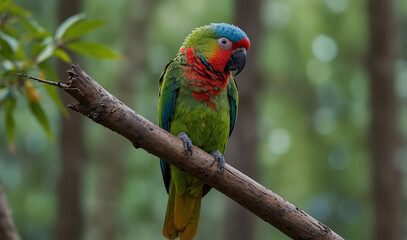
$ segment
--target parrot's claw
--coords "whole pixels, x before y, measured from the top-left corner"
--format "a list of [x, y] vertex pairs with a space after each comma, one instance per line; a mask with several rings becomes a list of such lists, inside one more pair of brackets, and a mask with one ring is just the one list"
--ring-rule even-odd
[[213, 163], [212, 161], [211, 166], [213, 166], [215, 162], [218, 162], [219, 170], [220, 168], [221, 173], [223, 173], [225, 168], [225, 159], [223, 155], [218, 151], [220, 150], [215, 150], [210, 153], [210, 154], [215, 157], [214, 158]]
[[176, 136], [179, 138], [183, 141], [184, 145], [184, 149], [186, 154], [188, 154], [188, 151], [190, 151], [192, 157], [193, 152], [193, 148], [192, 145], [193, 147], [192, 141], [188, 136], [186, 133], [182, 132], [181, 132]]

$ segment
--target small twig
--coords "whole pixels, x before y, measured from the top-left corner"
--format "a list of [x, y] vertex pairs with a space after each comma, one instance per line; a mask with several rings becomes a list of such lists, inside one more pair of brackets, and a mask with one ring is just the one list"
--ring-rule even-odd
[[23, 73], [15, 73], [17, 76], [24, 77], [26, 78], [35, 80], [39, 82], [45, 83], [51, 85], [56, 86], [62, 89], [69, 87], [67, 85], [60, 82], [59, 81], [57, 82], [41, 79], [33, 76], [27, 75]]

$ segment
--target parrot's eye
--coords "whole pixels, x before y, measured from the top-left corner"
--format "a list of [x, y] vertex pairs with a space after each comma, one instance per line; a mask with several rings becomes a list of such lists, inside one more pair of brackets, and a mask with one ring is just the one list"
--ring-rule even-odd
[[224, 37], [217, 39], [218, 44], [220, 48], [224, 50], [228, 50], [232, 48], [232, 42], [228, 39]]

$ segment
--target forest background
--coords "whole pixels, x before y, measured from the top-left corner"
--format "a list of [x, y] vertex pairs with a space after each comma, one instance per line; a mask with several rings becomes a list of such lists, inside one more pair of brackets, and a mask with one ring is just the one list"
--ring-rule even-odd
[[[119, 55], [74, 54], [67, 48], [71, 60], [76, 62], [106, 89], [144, 117], [157, 124], [158, 80], [163, 68], [176, 54], [184, 39], [194, 28], [213, 22], [232, 22], [245, 30], [251, 40], [247, 68], [236, 78], [239, 87], [240, 101], [238, 120], [227, 150], [226, 161], [325, 224], [346, 239], [401, 239], [406, 236], [407, 220], [406, 202], [407, 194], [407, 1], [295, 0], [218, 1], [212, 0], [183, 0], [169, 1], [147, 0], [99, 1], [95, 0], [15, 0], [13, 4], [28, 10], [39, 25], [53, 33], [65, 19], [81, 12], [88, 19], [99, 19], [107, 23], [81, 37], [84, 41], [103, 43]], [[24, 240], [74, 239], [162, 239], [162, 227], [167, 201], [167, 197], [156, 157], [134, 147], [119, 136], [70, 110], [64, 112], [42, 84], [32, 82], [32, 87], [38, 91], [39, 101], [49, 125], [49, 131], [25, 99], [29, 98], [25, 91], [16, 91], [13, 113], [15, 132], [12, 142], [9, 137], [8, 105], [1, 98], [10, 86], [2, 77], [0, 81], [0, 180], [19, 233]], [[213, 189], [203, 200], [199, 230], [196, 239], [288, 239], [284, 235], [217, 191]], [[44, 60], [64, 82], [69, 64], [54, 53]], [[0, 55], [1, 74], [5, 72], [9, 62]], [[0, 44], [8, 44], [3, 35], [0, 31]], [[41, 70], [32, 70], [31, 74], [41, 75]], [[64, 102], [69, 102], [69, 97], [61, 93]]]

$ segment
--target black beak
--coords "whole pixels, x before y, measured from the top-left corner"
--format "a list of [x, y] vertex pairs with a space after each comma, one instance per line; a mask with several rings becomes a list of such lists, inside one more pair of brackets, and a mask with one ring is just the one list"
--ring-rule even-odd
[[230, 71], [236, 71], [234, 74], [234, 76], [238, 75], [243, 69], [246, 63], [246, 49], [244, 48], [238, 48], [233, 52], [226, 65], [225, 70]]

